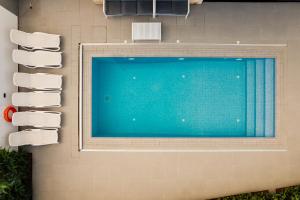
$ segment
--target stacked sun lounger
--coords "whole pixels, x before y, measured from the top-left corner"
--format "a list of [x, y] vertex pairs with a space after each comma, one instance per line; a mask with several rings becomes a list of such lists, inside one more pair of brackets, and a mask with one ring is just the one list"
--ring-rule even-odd
[[[27, 92], [17, 92], [12, 94], [12, 105], [19, 107], [24, 107], [26, 111], [19, 112], [15, 112], [12, 117], [12, 125], [20, 127], [30, 127], [30, 129], [26, 129], [9, 134], [9, 142], [10, 146], [32, 145], [35, 146], [53, 144], [58, 143], [58, 130], [61, 126], [61, 112], [51, 111], [45, 111], [31, 110], [33, 109], [42, 108], [61, 107], [62, 75], [43, 73], [27, 73], [15, 72], [13, 78], [13, 84], [20, 88], [26, 88], [32, 91]], [[58, 35], [37, 32], [33, 33], [27, 33], [13, 29], [10, 34], [11, 43], [12, 42], [19, 45], [20, 49], [13, 50], [12, 54], [12, 58], [14, 62], [20, 65], [34, 70], [36, 68], [62, 68], [62, 52], [59, 52], [60, 48], [60, 36]]]

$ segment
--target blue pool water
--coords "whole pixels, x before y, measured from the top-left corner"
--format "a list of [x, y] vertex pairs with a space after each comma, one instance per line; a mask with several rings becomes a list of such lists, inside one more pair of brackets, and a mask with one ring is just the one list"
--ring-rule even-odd
[[106, 57], [93, 57], [92, 62], [92, 137], [99, 137], [275, 137], [275, 58], [181, 58], [139, 57], [132, 58]]

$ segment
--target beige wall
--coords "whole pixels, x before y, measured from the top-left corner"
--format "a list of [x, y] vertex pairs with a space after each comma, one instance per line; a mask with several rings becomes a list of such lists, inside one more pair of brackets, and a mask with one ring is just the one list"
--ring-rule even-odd
[[[18, 47], [16, 45], [11, 43], [9, 39], [10, 29], [17, 29], [18, 25], [17, 16], [13, 14], [1, 6], [0, 7], [0, 65], [0, 111], [2, 114], [3, 110], [12, 104], [11, 97], [12, 93], [17, 91], [17, 87], [12, 84], [13, 73], [18, 70], [18, 65], [14, 63], [11, 58], [12, 50]], [[0, 125], [1, 129], [0, 132], [0, 147], [8, 147], [8, 134], [11, 132], [17, 131], [17, 128], [10, 123], [6, 122], [1, 115], [0, 121]], [[6, 97], [3, 95], [6, 94]]]

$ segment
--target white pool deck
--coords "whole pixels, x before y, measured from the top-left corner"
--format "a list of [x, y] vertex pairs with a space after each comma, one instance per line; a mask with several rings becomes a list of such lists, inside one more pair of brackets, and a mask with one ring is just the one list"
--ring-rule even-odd
[[[120, 199], [124, 200], [163, 199], [177, 200], [188, 199], [204, 199], [250, 191], [269, 190], [276, 188], [300, 183], [300, 136], [299, 132], [300, 102], [300, 3], [207, 3], [197, 6], [193, 6], [189, 17], [159, 17], [155, 19], [148, 17], [139, 17], [105, 18], [102, 13], [102, 8], [96, 5], [90, 0], [34, 0], [32, 11], [28, 7], [27, 1], [20, 1], [20, 8], [19, 25], [21, 30], [30, 31], [43, 31], [62, 35], [64, 56], [64, 68], [56, 70], [36, 70], [34, 71], [64, 74], [63, 107], [57, 110], [64, 112], [62, 127], [60, 131], [60, 145], [32, 148], [33, 156], [33, 175], [34, 199], [42, 200], [53, 199], [57, 200], [96, 199]], [[281, 130], [280, 134], [285, 136], [283, 148], [279, 151], [221, 151], [217, 150], [205, 151], [171, 151], [167, 152], [155, 151], [114, 151], [90, 152], [78, 151], [79, 81], [78, 77], [79, 69], [79, 43], [121, 43], [125, 40], [131, 43], [131, 25], [132, 21], [162, 21], [162, 43], [176, 43], [177, 39], [183, 43], [232, 44], [239, 40], [241, 44], [286, 44], [285, 51], [284, 66], [281, 79], [282, 91], [280, 121]], [[19, 71], [28, 71], [21, 67]]]

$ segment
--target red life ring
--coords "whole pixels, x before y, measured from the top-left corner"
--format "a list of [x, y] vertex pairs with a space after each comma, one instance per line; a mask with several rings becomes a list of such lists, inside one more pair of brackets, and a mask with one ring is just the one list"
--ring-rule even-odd
[[12, 114], [16, 112], [17, 112], [16, 108], [12, 106], [8, 106], [3, 112], [3, 116], [6, 122], [12, 122]]

